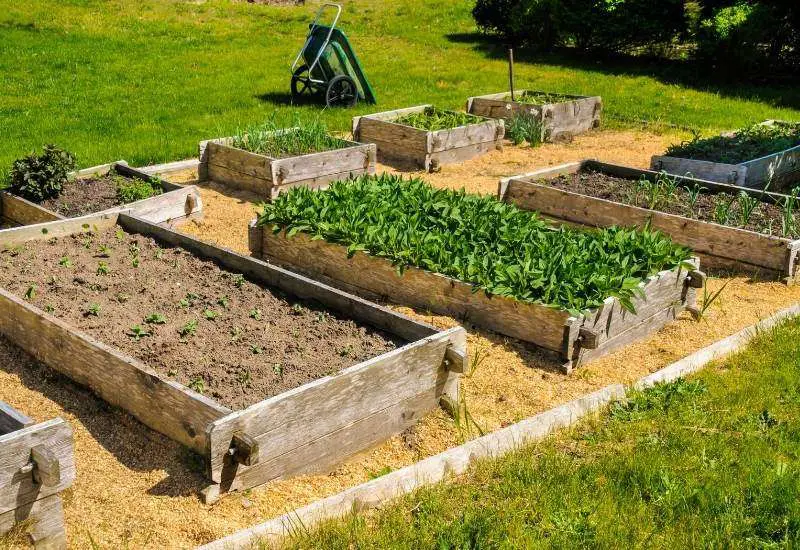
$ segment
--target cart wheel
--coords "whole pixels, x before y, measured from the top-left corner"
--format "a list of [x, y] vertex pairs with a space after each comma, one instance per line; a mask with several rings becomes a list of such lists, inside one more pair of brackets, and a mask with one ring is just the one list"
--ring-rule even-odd
[[352, 107], [356, 105], [358, 101], [358, 91], [354, 80], [350, 77], [346, 75], [337, 75], [329, 82], [326, 93], [326, 104], [330, 107], [338, 106], [345, 107]]
[[302, 65], [296, 69], [291, 78], [291, 92], [293, 99], [299, 99], [302, 95], [313, 93], [310, 80], [310, 76], [308, 73], [308, 68], [306, 65]]

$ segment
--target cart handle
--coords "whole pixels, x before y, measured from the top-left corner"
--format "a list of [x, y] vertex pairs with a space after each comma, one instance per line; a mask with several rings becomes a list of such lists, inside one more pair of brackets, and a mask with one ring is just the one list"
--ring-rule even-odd
[[334, 8], [337, 10], [324, 43], [320, 48], [314, 60], [309, 67], [309, 77], [312, 69], [316, 66], [324, 50], [330, 41], [333, 32], [340, 17], [342, 10], [342, 5], [333, 3], [324, 3], [319, 8], [312, 23], [305, 42], [298, 53], [290, 69], [293, 73], [295, 69], [306, 48], [310, 42], [314, 31], [323, 12], [327, 8]]

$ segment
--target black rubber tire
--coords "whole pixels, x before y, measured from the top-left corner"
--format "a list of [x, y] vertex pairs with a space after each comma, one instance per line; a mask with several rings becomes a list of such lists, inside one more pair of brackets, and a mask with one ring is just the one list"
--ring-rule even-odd
[[338, 75], [329, 81], [325, 96], [327, 107], [355, 107], [358, 101], [358, 89], [354, 80], [347, 75]]
[[305, 65], [301, 65], [296, 69], [291, 78], [291, 94], [294, 99], [298, 99], [305, 95], [310, 95], [315, 93], [309, 80], [310, 76], [308, 73], [308, 67]]

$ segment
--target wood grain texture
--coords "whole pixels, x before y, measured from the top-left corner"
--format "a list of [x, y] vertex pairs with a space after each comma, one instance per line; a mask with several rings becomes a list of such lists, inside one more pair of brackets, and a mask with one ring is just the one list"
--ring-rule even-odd
[[34, 424], [33, 420], [4, 402], [0, 400], [0, 435], [15, 431]]
[[0, 514], [0, 534], [10, 531], [19, 523], [25, 522], [27, 526], [25, 530], [30, 541], [36, 550], [66, 550], [67, 546], [65, 522], [61, 496], [54, 494], [24, 505], [14, 510]]
[[[0, 515], [35, 501], [60, 492], [71, 485], [75, 478], [75, 468], [72, 431], [68, 423], [61, 419], [56, 419], [24, 428], [0, 437]], [[36, 483], [35, 478], [35, 469], [26, 468], [32, 461], [32, 450], [40, 447], [40, 453], [48, 452], [57, 464], [50, 468], [57, 468], [59, 472], [57, 483]]]
[[782, 238], [638, 207], [567, 191], [535, 182], [580, 170], [586, 167], [608, 173], [607, 165], [574, 163], [533, 173], [518, 178], [510, 178], [501, 183], [500, 193], [502, 200], [512, 203], [523, 209], [537, 211], [550, 218], [593, 227], [606, 227], [614, 225], [643, 227], [647, 224], [668, 235], [676, 243], [686, 246], [699, 253], [783, 273], [786, 277], [793, 276], [796, 267], [787, 265], [789, 239]]
[[0, 206], [2, 209], [2, 217], [7, 220], [19, 225], [27, 225], [36, 223], [40, 223], [63, 219], [63, 217], [28, 200], [18, 197], [7, 191], [0, 191]]
[[742, 165], [727, 164], [701, 160], [688, 159], [666, 156], [653, 156], [651, 160], [651, 170], [662, 171], [672, 174], [686, 176], [740, 186], [747, 186], [747, 168]]
[[[446, 348], [450, 345], [450, 332], [445, 331], [387, 353], [344, 370], [335, 375], [325, 377], [266, 400], [214, 422], [209, 429], [212, 480], [219, 482], [246, 474], [246, 467], [224, 461], [235, 432], [241, 431], [258, 440], [259, 456], [255, 467], [264, 471], [259, 476], [268, 475], [261, 484], [284, 472], [310, 471], [314, 468], [324, 469], [363, 449], [375, 445], [420, 419], [424, 413], [438, 405], [439, 397], [457, 390], [458, 374], [448, 372], [443, 365]], [[303, 449], [312, 455], [325, 448], [325, 459], [296, 460]], [[382, 418], [367, 430], [363, 427], [367, 418]]]

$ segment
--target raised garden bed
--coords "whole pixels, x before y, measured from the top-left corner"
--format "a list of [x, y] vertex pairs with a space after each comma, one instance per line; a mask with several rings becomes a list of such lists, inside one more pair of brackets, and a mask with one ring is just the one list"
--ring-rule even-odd
[[[145, 219], [158, 223], [166, 222], [176, 224], [193, 215], [201, 213], [202, 205], [199, 192], [195, 186], [180, 186], [128, 166], [125, 160], [81, 170], [75, 173], [58, 198], [48, 200], [38, 204], [6, 191], [0, 192], [0, 205], [4, 226], [28, 225], [97, 213], [108, 210], [129, 209]], [[127, 203], [123, 200], [124, 190], [118, 192], [119, 185], [128, 185], [132, 183], [148, 185], [153, 189], [153, 196]]]
[[706, 139], [695, 139], [670, 147], [664, 156], [652, 156], [651, 163], [652, 170], [745, 187], [776, 191], [789, 190], [800, 183], [800, 123], [793, 123], [769, 120], [757, 125], [734, 132]]
[[[706, 266], [759, 272], [780, 276], [791, 282], [797, 277], [800, 224], [796, 210], [800, 205], [793, 197], [684, 177], [667, 176], [661, 173], [587, 160], [546, 169], [502, 180], [499, 186], [498, 198], [526, 210], [536, 211], [552, 219], [594, 227], [625, 226], [647, 226], [669, 235], [674, 241], [690, 248], [700, 256]], [[766, 233], [771, 226], [773, 235]]]
[[[354, 176], [375, 172], [376, 145], [359, 143], [326, 135], [324, 141], [309, 149], [301, 143], [283, 143], [284, 137], [276, 137], [277, 144], [269, 143], [264, 147], [253, 147], [247, 135], [243, 135], [199, 142], [199, 180], [211, 180], [258, 194], [266, 199], [273, 199], [281, 192], [296, 186], [324, 188], [329, 182]], [[291, 128], [268, 133], [277, 136], [287, 136], [304, 132], [304, 128]]]
[[0, 400], [0, 535], [19, 527], [24, 529], [31, 543], [38, 549], [65, 549], [67, 545], [61, 493], [72, 485], [76, 474], [74, 460], [72, 431], [68, 423], [59, 418], [41, 423], [37, 423]]
[[[531, 215], [488, 198], [429, 188], [423, 181], [384, 177], [336, 183], [333, 190], [312, 195], [297, 190], [265, 207], [264, 215], [250, 225], [250, 254], [305, 273], [351, 292], [453, 316], [554, 352], [566, 371], [657, 330], [684, 308], [694, 306], [695, 288], [703, 283], [697, 261], [658, 235], [613, 230], [590, 233], [549, 227]], [[342, 214], [350, 208], [347, 197], [358, 197], [360, 216]], [[626, 265], [650, 265], [649, 269], [626, 272], [620, 259], [631, 254]], [[303, 204], [302, 217], [291, 216], [295, 202]], [[367, 243], [351, 239], [351, 235], [370, 236]], [[507, 227], [502, 233], [493, 228]]]
[[467, 98], [466, 111], [478, 116], [509, 121], [516, 115], [529, 114], [541, 123], [541, 141], [547, 142], [570, 141], [574, 136], [599, 126], [602, 112], [602, 100], [600, 96], [579, 96], [524, 90], [516, 92], [513, 102], [509, 92], [485, 95]]
[[211, 245], [122, 212], [99, 215], [0, 231], [6, 267], [0, 271], [0, 332], [45, 363], [90, 388], [107, 401], [131, 412], [143, 423], [191, 448], [206, 458], [211, 485], [203, 494], [211, 502], [222, 492], [257, 486], [277, 477], [324, 470], [414, 424], [445, 395], [457, 400], [458, 378], [466, 360], [465, 332], [459, 327], [444, 332], [280, 268]]
[[353, 118], [353, 136], [357, 141], [376, 144], [378, 149], [378, 157], [382, 162], [403, 167], [411, 167], [434, 171], [444, 164], [461, 162], [502, 147], [504, 132], [503, 121], [450, 111], [437, 109], [430, 104], [357, 117]]

